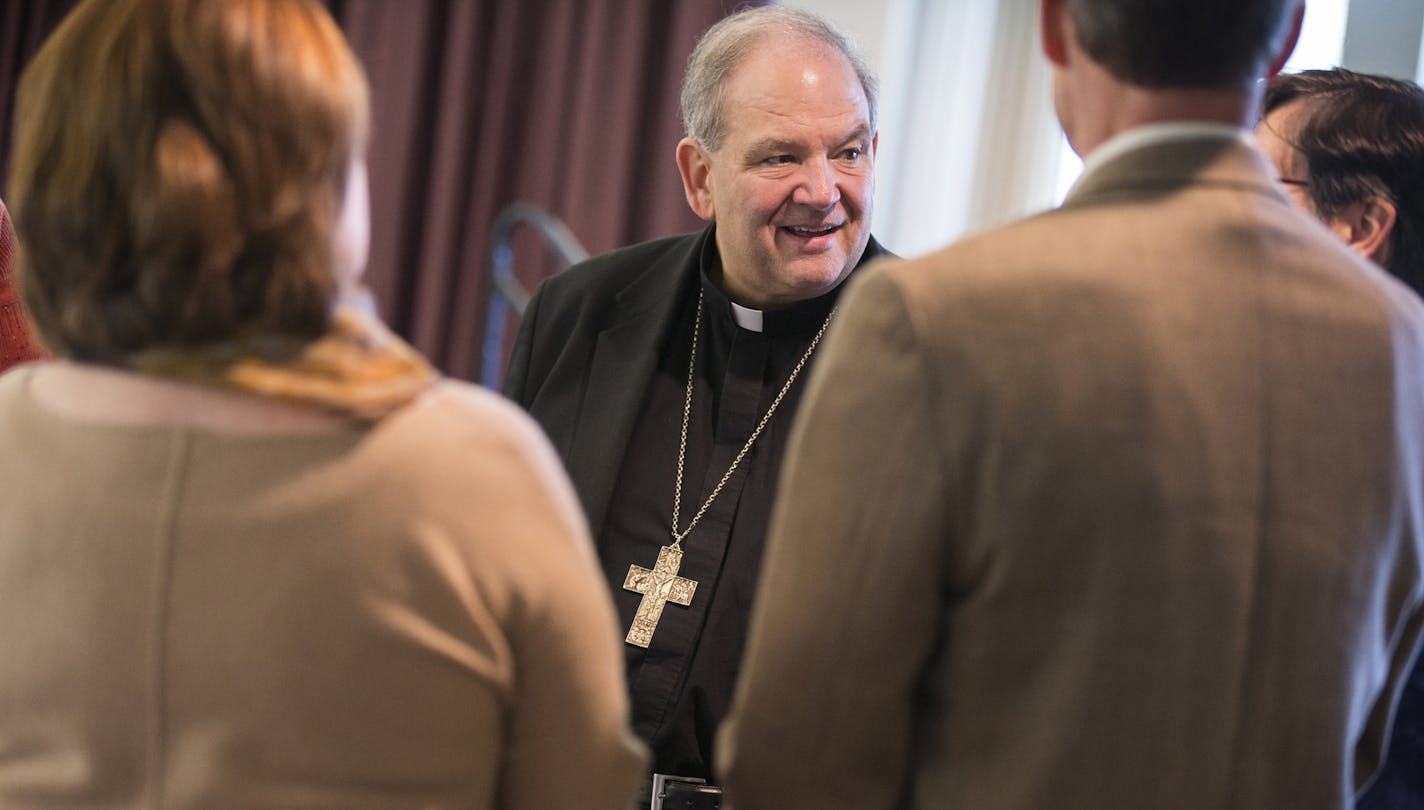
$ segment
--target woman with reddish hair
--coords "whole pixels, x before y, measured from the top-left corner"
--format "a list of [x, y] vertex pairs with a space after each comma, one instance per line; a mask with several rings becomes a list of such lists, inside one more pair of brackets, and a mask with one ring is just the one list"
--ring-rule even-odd
[[369, 220], [364, 156], [370, 116], [365, 75], [320, 0], [84, 0], [26, 67], [16, 97], [9, 200], [24, 252], [21, 291], [31, 325], [55, 361], [23, 365], [0, 377], [0, 807], [54, 810], [87, 807], [536, 810], [626, 810], [641, 781], [645, 756], [630, 728], [616, 616], [575, 494], [546, 438], [531, 419], [493, 393], [444, 378], [360, 305]]

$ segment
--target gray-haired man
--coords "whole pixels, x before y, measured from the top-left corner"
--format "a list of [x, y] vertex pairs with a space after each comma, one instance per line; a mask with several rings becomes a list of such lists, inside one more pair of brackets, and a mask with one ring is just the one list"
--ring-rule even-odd
[[657, 773], [711, 780], [712, 739], [732, 696], [782, 454], [807, 370], [845, 279], [860, 265], [883, 252], [869, 233], [876, 141], [876, 82], [843, 36], [814, 14], [765, 7], [730, 16], [704, 34], [690, 62], [681, 100], [687, 137], [678, 144], [677, 157], [690, 207], [711, 225], [699, 233], [645, 243], [594, 258], [545, 283], [530, 305], [514, 349], [504, 389], [541, 421], [567, 465], [598, 541], [599, 554], [628, 632], [626, 650], [635, 729], [653, 746]]

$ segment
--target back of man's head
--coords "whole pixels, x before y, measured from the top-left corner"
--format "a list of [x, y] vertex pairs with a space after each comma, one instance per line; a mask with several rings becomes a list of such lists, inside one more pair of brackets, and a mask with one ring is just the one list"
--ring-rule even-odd
[[1147, 87], [1185, 87], [1242, 88], [1264, 75], [1266, 66], [1279, 49], [1299, 0], [1064, 0], [1084, 51], [1119, 80]]

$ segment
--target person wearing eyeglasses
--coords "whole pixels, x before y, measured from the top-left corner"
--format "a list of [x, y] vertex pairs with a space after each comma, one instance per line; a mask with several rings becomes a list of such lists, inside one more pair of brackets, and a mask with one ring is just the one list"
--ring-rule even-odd
[[[1263, 106], [1264, 114], [1256, 129], [1257, 141], [1270, 158], [1288, 195], [1352, 248], [1417, 291], [1424, 294], [1424, 91], [1415, 82], [1336, 68], [1279, 75], [1268, 83]], [[1424, 805], [1424, 662], [1417, 662], [1399, 700], [1385, 765], [1357, 805], [1358, 810], [1413, 810]]]
[[1280, 184], [1292, 199], [1317, 217], [1350, 246], [1418, 291], [1424, 293], [1424, 90], [1411, 81], [1338, 69], [1282, 74], [1268, 84], [1263, 105], [1264, 114], [1256, 128], [1257, 141], [1278, 171]]

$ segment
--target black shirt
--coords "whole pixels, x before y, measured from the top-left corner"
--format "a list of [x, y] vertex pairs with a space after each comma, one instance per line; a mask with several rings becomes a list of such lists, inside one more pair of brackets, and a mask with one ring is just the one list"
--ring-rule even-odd
[[[679, 576], [699, 583], [689, 607], [667, 603], [647, 649], [624, 643], [635, 731], [654, 749], [653, 771], [710, 779], [715, 730], [728, 711], [740, 664], [775, 487], [792, 420], [810, 369], [808, 363], [737, 470], [683, 543], [684, 556]], [[714, 240], [708, 238], [701, 257], [702, 320], [687, 441], [679, 531], [685, 528], [730, 466], [832, 310], [841, 287], [818, 298], [763, 313], [760, 333], [737, 325], [731, 301], [719, 290], [720, 270]], [[652, 568], [662, 547], [669, 545], [679, 443], [697, 296], [694, 288], [664, 347], [639, 415], [598, 538], [600, 556], [626, 633], [643, 597], [622, 587], [631, 565]]]

